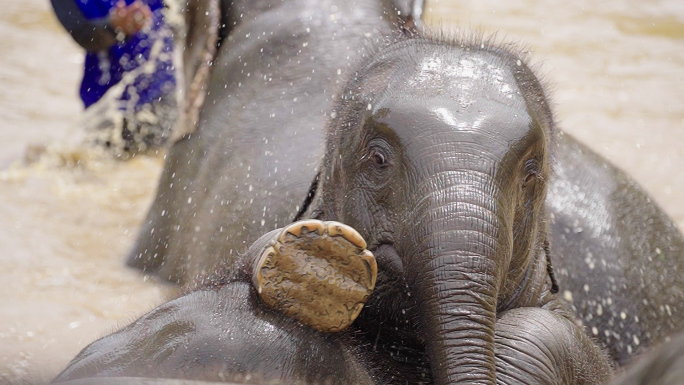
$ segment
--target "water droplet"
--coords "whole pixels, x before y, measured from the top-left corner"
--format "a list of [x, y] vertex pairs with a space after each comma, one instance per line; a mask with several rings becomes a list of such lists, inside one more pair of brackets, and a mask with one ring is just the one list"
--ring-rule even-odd
[[565, 290], [563, 294], [564, 299], [568, 301], [572, 301], [573, 300], [573, 296], [571, 291]]

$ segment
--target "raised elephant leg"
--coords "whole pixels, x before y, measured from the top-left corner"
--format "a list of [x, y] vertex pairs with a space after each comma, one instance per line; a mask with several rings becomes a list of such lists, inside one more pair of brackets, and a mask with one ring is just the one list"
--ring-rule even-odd
[[319, 331], [328, 332], [340, 331], [348, 327], [359, 314], [375, 285], [377, 274], [377, 264], [372, 254], [366, 249], [366, 243], [355, 229], [337, 222], [323, 222], [316, 220], [307, 220], [293, 223], [281, 230], [277, 230], [262, 237], [250, 249], [249, 254], [257, 257], [248, 263], [248, 270], [252, 272], [252, 281], [262, 301], [271, 308], [279, 311], [288, 316], [295, 318]]
[[605, 355], [587, 335], [561, 309], [531, 308], [518, 308], [504, 312], [497, 317], [495, 334], [496, 378], [498, 384], [604, 384], [611, 378], [612, 370]]
[[[318, 330], [333, 332], [342, 329], [333, 322], [344, 322], [344, 327], [351, 323], [360, 311], [374, 285], [362, 285], [370, 279], [375, 283], [375, 261], [364, 248], [366, 244], [354, 229], [340, 223], [309, 220], [294, 223], [280, 233], [276, 241], [273, 235], [268, 235], [270, 245], [255, 243], [263, 252], [254, 266], [253, 282], [266, 305]], [[497, 316], [495, 331], [496, 383], [501, 384], [599, 384], [607, 382], [613, 373], [608, 358], [574, 321], [572, 315], [555, 299], [542, 308], [534, 307], [517, 308], [503, 312]], [[361, 294], [351, 300], [349, 287], [354, 284]], [[351, 277], [356, 278], [346, 285], [338, 283]]]

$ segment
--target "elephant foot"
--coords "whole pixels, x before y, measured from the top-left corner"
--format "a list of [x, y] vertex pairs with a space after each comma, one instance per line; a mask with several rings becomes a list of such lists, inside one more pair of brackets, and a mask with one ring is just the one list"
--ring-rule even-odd
[[324, 332], [336, 332], [347, 328], [359, 314], [375, 285], [377, 274], [377, 264], [371, 252], [365, 249], [367, 244], [357, 231], [346, 225], [336, 222], [323, 222], [316, 220], [306, 220], [294, 223], [284, 228], [263, 252], [254, 267], [253, 276], [253, 283], [257, 290], [260, 298], [266, 305], [315, 329]]

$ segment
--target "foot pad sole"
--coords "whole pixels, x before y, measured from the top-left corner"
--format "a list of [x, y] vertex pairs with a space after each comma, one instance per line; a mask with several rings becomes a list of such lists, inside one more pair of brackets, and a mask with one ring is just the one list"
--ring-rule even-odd
[[371, 252], [365, 249], [367, 244], [355, 229], [337, 222], [323, 222], [316, 220], [307, 220], [294, 223], [283, 229], [274, 242], [263, 251], [254, 269], [253, 282], [259, 294], [260, 299], [268, 306], [298, 320], [303, 323], [323, 332], [336, 332], [345, 329], [356, 319], [375, 286], [377, 275], [377, 264]]

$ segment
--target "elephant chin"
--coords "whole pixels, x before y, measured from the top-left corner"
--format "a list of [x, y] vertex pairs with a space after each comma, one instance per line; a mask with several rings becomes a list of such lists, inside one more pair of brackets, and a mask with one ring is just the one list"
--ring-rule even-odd
[[400, 256], [395, 247], [391, 244], [384, 243], [379, 245], [372, 251], [375, 257], [379, 267], [386, 276], [395, 278], [404, 276], [404, 268], [401, 256]]

